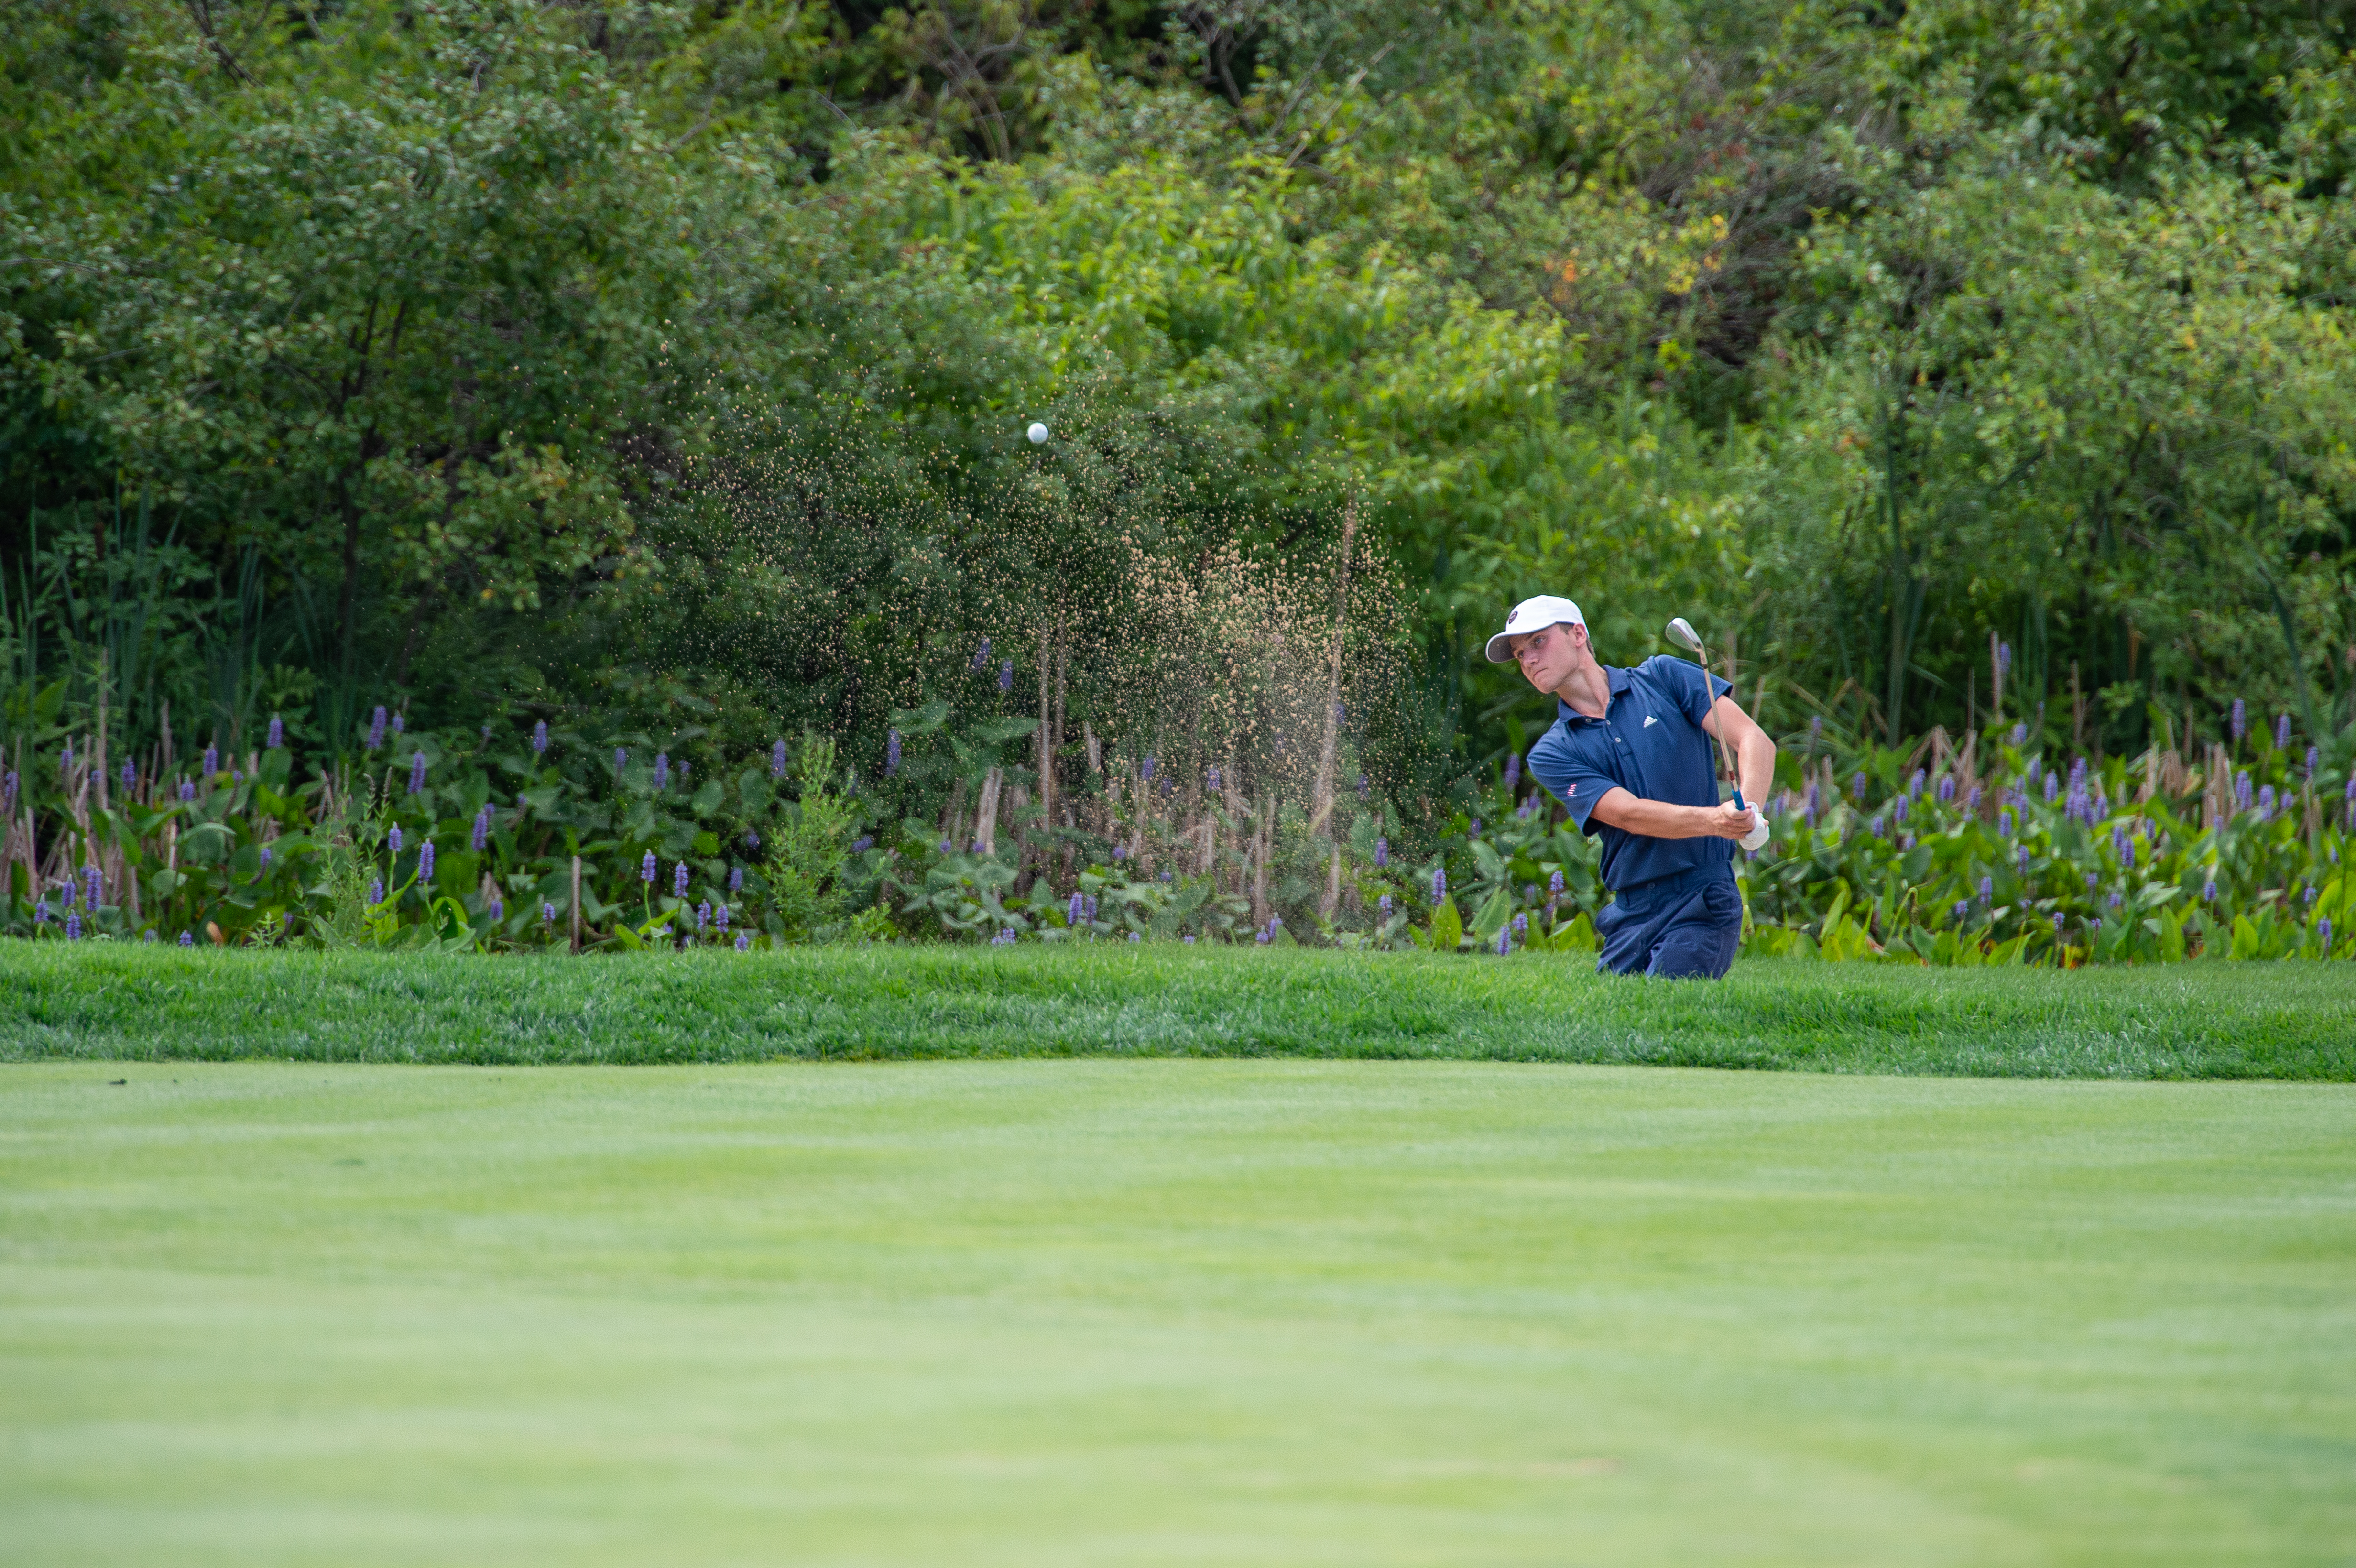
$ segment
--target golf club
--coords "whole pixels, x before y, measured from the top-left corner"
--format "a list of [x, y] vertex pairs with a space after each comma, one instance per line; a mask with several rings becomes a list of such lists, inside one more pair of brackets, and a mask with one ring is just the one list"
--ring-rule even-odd
[[[1708, 659], [1703, 640], [1686, 618], [1678, 615], [1667, 623], [1666, 633], [1672, 641], [1696, 653], [1701, 663], [1708, 708], [1714, 707], [1715, 699], [1709, 688]], [[1717, 742], [1733, 790], [1733, 802], [1739, 809], [1749, 810], [1741, 791], [1734, 757], [1723, 735], [1717, 738]]]

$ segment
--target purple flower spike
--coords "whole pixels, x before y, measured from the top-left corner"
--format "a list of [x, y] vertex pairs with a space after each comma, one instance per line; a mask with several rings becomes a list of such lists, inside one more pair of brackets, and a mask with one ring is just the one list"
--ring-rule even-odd
[[135, 785], [137, 775], [135, 763], [127, 760], [123, 764], [121, 773], [121, 784], [127, 789]]
[[755, 852], [760, 848], [761, 840], [757, 832], [748, 829], [742, 841], [747, 852]]
[[74, 763], [74, 756], [71, 740], [69, 739], [64, 744], [61, 754], [61, 769], [70, 771]]
[[505, 913], [503, 899], [494, 892], [489, 901], [487, 906], [489, 917], [494, 923], [503, 922]]
[[723, 902], [714, 908], [714, 922], [717, 929], [723, 936], [728, 930], [730, 912], [728, 905]]
[[371, 905], [381, 904], [384, 901], [384, 886], [380, 878], [371, 880], [369, 901]]
[[687, 785], [691, 771], [691, 764], [689, 761], [682, 759], [678, 765], [679, 781], [683, 788]]
[[1861, 802], [1868, 784], [1868, 774], [1860, 770], [1853, 775], [1851, 789], [1852, 798]]
[[997, 681], [998, 688], [1001, 693], [1011, 692], [1013, 680], [1014, 665], [1011, 659], [1001, 661]]
[[365, 745], [368, 752], [380, 749], [384, 742], [387, 717], [387, 709], [380, 704], [374, 709]]
[[2017, 748], [2024, 744], [2027, 738], [2027, 730], [2024, 722], [2016, 722], [2010, 733], [2010, 743]]
[[1937, 797], [1942, 804], [1952, 804], [1956, 797], [1956, 784], [1954, 777], [1942, 775], [1937, 787]]
[[895, 729], [888, 731], [885, 772], [887, 777], [894, 777], [900, 764], [902, 751], [902, 740], [900, 732]]
[[85, 868], [85, 903], [94, 910], [102, 902], [102, 876], [99, 867], [92, 865]]
[[418, 875], [421, 881], [430, 881], [433, 878], [436, 852], [433, 840], [429, 837], [420, 846]]
[[1494, 950], [1498, 955], [1508, 955], [1512, 950], [1512, 932], [1510, 927], [1504, 927], [1499, 930]]
[[2012, 649], [2009, 642], [2000, 642], [1998, 645], [1997, 664], [1997, 676], [2000, 680], [2008, 674], [2012, 659]]
[[1156, 760], [1154, 755], [1149, 752], [1143, 756], [1141, 765], [1141, 776], [1143, 781], [1149, 783], [1153, 780]]
[[2008, 837], [2012, 837], [2014, 821], [2012, 811], [2008, 807], [1999, 812], [1998, 827], [2000, 836]]
[[[773, 780], [782, 780], [786, 773], [787, 763], [787, 745], [781, 738], [773, 744], [770, 761], [770, 773]], [[892, 732], [894, 738], [887, 748], [890, 752], [896, 753], [896, 731]]]
[[193, 947], [194, 944], [193, 933], [184, 929], [178, 936], [177, 944], [183, 947]]
[[266, 737], [266, 745], [270, 750], [282, 749], [284, 743], [283, 718], [274, 712], [269, 723]]
[[[1214, 794], [1219, 793], [1222, 788], [1220, 770], [1215, 766], [1208, 769], [1207, 781], [1207, 788]], [[2356, 799], [2356, 781], [2351, 781], [2351, 799]]]
[[2270, 820], [2276, 809], [2276, 800], [2275, 788], [2270, 784], [2259, 787], [2257, 802], [2257, 811], [2262, 820]]
[[744, 877], [744, 869], [741, 865], [732, 866], [727, 881], [727, 891], [733, 896], [741, 892]]
[[1383, 916], [1387, 916], [1391, 913], [1393, 907], [1392, 896], [1387, 892], [1380, 896], [1378, 902], [1378, 911]]
[[405, 731], [405, 715], [397, 711], [391, 718], [391, 728], [393, 734], [400, 735]]
[[259, 848], [259, 865], [265, 872], [273, 861], [273, 851], [270, 846], [264, 845]]
[[614, 752], [614, 769], [618, 776], [623, 771], [626, 765], [628, 752], [626, 748], [616, 747]]
[[60, 889], [61, 906], [68, 911], [75, 907], [79, 894], [78, 883], [70, 875], [63, 882]]
[[657, 857], [651, 850], [645, 853], [641, 863], [640, 871], [642, 883], [651, 884], [657, 874]]
[[544, 901], [541, 913], [544, 929], [552, 925], [557, 912], [552, 901]]
[[492, 813], [491, 807], [487, 803], [479, 811], [474, 822], [471, 837], [471, 848], [477, 852], [483, 851], [487, 847], [491, 826]]
[[653, 776], [654, 787], [659, 790], [667, 787], [669, 772], [669, 761], [667, 754], [659, 752], [654, 764]]
[[1483, 826], [1482, 820], [1476, 817], [1470, 821], [1468, 837], [1473, 839], [1478, 839], [1482, 833]]
[[2050, 805], [2053, 804], [2059, 793], [2060, 784], [2058, 775], [2050, 773], [2045, 775], [2043, 791], [2045, 803]]
[[2311, 784], [2319, 765], [2320, 754], [2319, 746], [2310, 745], [2307, 750], [2305, 760], [2305, 780]]
[[1076, 891], [1070, 895], [1066, 911], [1068, 926], [1076, 927], [1082, 923], [1084, 906], [1083, 895]]
[[426, 759], [423, 752], [412, 753], [407, 793], [411, 795], [421, 794], [424, 788], [427, 768]]
[[1983, 905], [1991, 904], [1993, 896], [1993, 881], [1990, 876], [1983, 875], [1979, 880], [1978, 892], [1979, 899]]
[[2237, 697], [2231, 705], [2230, 726], [2232, 739], [2238, 743], [2244, 736], [2247, 729], [2245, 701]]
[[1951, 916], [1954, 922], [1960, 924], [1968, 917], [1969, 904], [1967, 901], [1958, 900], [1954, 906]]
[[1377, 869], [1386, 869], [1389, 862], [1389, 848], [1387, 837], [1378, 837], [1376, 844], [1375, 854], [1375, 864]]
[[674, 896], [683, 898], [688, 891], [691, 874], [689, 866], [683, 861], [676, 863], [673, 880]]
[[1112, 854], [1113, 860], [1118, 863], [1125, 859], [1126, 852], [1125, 847], [1117, 843], [1113, 848]]
[[863, 854], [873, 848], [874, 841], [872, 836], [862, 835], [852, 842], [851, 852]]
[[751, 944], [751, 937], [749, 933], [740, 933], [737, 936], [734, 943], [734, 950], [741, 954], [749, 951]]
[[45, 924], [50, 918], [50, 911], [45, 895], [37, 899], [33, 913], [36, 925]]
[[202, 773], [209, 778], [219, 773], [219, 747], [214, 744], [209, 744], [203, 754]]
[[388, 829], [387, 840], [391, 852], [398, 856], [402, 847], [402, 836], [401, 828], [396, 825]]
[[545, 720], [536, 722], [531, 741], [531, 747], [535, 756], [544, 755], [549, 746], [549, 732]]
[[2029, 871], [2030, 860], [2030, 852], [2029, 848], [2024, 845], [2018, 848], [2017, 865], [2017, 874], [2025, 878]]
[[82, 923], [79, 913], [70, 912], [67, 916], [64, 926], [64, 934], [68, 941], [78, 941], [82, 935]]
[[2291, 731], [2291, 718], [2286, 712], [2279, 715], [2276, 730], [2276, 750], [2285, 750], [2288, 748]]
[[1447, 880], [1444, 868], [1439, 868], [1434, 870], [1431, 880], [1432, 901], [1435, 906], [1445, 899], [1447, 891]]
[[2206, 880], [2201, 895], [2202, 902], [2215, 902], [2218, 891], [2217, 884], [2213, 876]]
[[708, 899], [700, 902], [695, 912], [696, 925], [698, 930], [704, 929], [712, 921], [712, 906]]
[[1508, 754], [1505, 766], [1505, 785], [1509, 794], [1517, 789], [1522, 771], [1522, 759], [1518, 753]]
[[1563, 872], [1558, 869], [1550, 874], [1547, 888], [1550, 896], [1558, 897], [1565, 891], [1565, 881]]

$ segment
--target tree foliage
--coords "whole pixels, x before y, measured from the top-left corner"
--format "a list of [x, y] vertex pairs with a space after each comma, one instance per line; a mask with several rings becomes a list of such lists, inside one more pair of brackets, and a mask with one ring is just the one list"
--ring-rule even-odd
[[[1329, 570], [1349, 517], [1378, 561], [1394, 679], [1355, 736], [1399, 801], [1433, 799], [1548, 716], [1476, 653], [1505, 603], [1541, 589], [1580, 598], [1609, 657], [1633, 663], [1679, 612], [1737, 650], [1746, 695], [1787, 731], [1815, 716], [1883, 740], [1985, 716], [1994, 702], [2093, 751], [2215, 732], [2233, 697], [2333, 732], [2356, 707], [2347, 403], [2352, 32], [2340, 9], [2196, 0], [1686, 5], [1665, 0], [942, 1], [908, 9], [787, 0], [626, 5], [25, 0], [0, 48], [0, 570], [10, 590], [0, 729], [36, 745], [129, 700], [123, 648], [191, 731], [234, 740], [268, 698], [332, 752], [380, 699], [464, 716], [515, 704], [592, 729], [754, 739], [813, 725], [872, 771], [893, 715], [922, 705], [991, 637], [1026, 693], [1068, 677], [1072, 715], [1147, 748], [1183, 716], [1133, 696], [1169, 652], [1148, 602], [1242, 561], [1274, 583]], [[74, 605], [156, 601], [101, 632]], [[2017, 650], [1998, 688], [1990, 639]]]

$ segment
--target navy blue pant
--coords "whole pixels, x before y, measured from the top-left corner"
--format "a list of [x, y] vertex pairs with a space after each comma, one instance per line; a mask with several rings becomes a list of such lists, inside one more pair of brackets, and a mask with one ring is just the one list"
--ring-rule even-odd
[[1730, 966], [1741, 935], [1741, 900], [1730, 867], [1723, 864], [1684, 873], [1619, 894], [1594, 920], [1601, 942], [1598, 973], [1643, 974], [1651, 977], [1722, 977]]

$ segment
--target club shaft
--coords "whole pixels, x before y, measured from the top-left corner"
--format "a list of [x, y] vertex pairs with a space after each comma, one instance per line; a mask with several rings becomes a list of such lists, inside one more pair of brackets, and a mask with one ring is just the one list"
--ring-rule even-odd
[[[1733, 789], [1733, 798], [1738, 807], [1747, 809], [1740, 787], [1740, 776], [1734, 753], [1722, 732], [1716, 737], [1716, 742]], [[1696, 650], [1699, 656], [1703, 673], [1707, 712], [1714, 709], [1716, 698], [1710, 688], [1710, 668], [1706, 645], [1697, 638]]]

